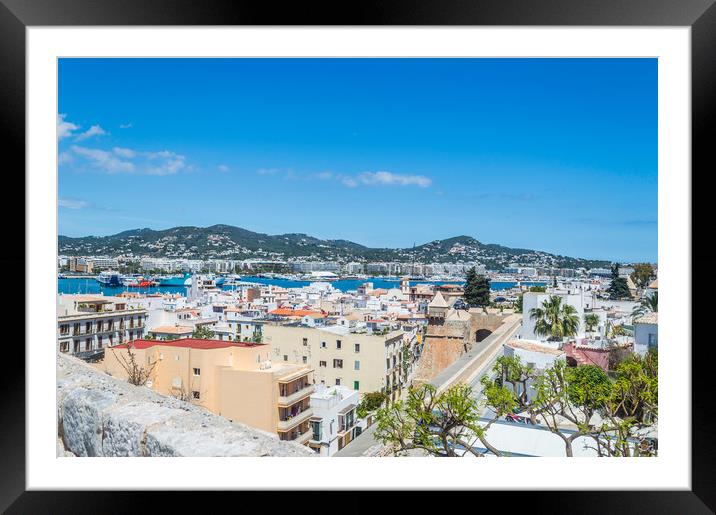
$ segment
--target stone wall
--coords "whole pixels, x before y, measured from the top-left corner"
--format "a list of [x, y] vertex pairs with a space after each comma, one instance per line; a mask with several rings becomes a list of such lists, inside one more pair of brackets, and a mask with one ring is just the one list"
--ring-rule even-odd
[[316, 456], [309, 448], [298, 444], [280, 441], [276, 435], [248, 427], [213, 414], [201, 408], [173, 398], [160, 395], [145, 387], [138, 387], [107, 375], [72, 357], [58, 354], [57, 361], [57, 456], [102, 456], [106, 457], [139, 456], [181, 456], [202, 457], [227, 456]]
[[478, 330], [483, 329], [494, 331], [500, 326], [508, 315], [504, 315], [497, 313], [485, 313], [481, 310], [471, 309], [469, 322], [446, 322], [442, 325], [428, 325], [425, 343], [419, 365], [414, 377], [414, 382], [418, 384], [431, 381], [442, 371], [449, 367], [468, 351], [476, 341], [475, 336]]

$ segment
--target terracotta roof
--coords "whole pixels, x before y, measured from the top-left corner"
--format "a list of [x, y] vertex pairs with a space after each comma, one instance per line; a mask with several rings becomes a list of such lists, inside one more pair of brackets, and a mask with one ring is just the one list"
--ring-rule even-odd
[[[212, 340], [192, 338], [181, 339], [168, 341], [154, 340], [145, 340], [141, 339], [132, 341], [132, 346], [137, 349], [145, 349], [157, 346], [175, 347], [196, 349], [205, 350], [234, 347], [254, 347], [264, 345], [263, 343], [243, 342], [233, 342], [217, 340]], [[126, 348], [128, 344], [121, 344], [112, 348]]]
[[634, 319], [633, 322], [635, 324], [658, 324], [658, 312], [651, 312]]
[[178, 334], [184, 334], [193, 332], [193, 327], [189, 326], [158, 326], [148, 331], [151, 333]]
[[283, 308], [279, 308], [269, 312], [269, 314], [280, 316], [295, 317], [301, 317], [309, 315], [322, 315], [322, 313], [317, 311], [312, 310], [294, 309]]

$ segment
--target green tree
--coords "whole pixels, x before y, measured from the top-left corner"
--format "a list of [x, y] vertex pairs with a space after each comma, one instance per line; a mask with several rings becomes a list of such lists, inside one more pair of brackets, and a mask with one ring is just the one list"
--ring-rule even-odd
[[543, 293], [546, 292], [546, 286], [530, 286], [528, 291], [531, 292]]
[[[532, 408], [534, 415], [546, 425], [551, 432], [564, 440], [566, 457], [573, 457], [573, 441], [582, 436], [590, 436], [594, 430], [591, 420], [610, 392], [609, 379], [601, 369], [592, 365], [587, 365], [569, 369], [561, 358], [551, 367], [538, 377], [535, 386], [535, 396]], [[576, 432], [564, 434], [563, 430], [562, 418], [576, 426]]]
[[634, 354], [619, 364], [616, 370], [616, 377], [612, 385], [610, 394], [603, 404], [600, 412], [603, 422], [591, 432], [599, 456], [627, 457], [632, 456], [656, 456], [657, 452], [654, 441], [649, 435], [649, 431], [658, 421], [658, 355], [656, 350], [650, 350], [644, 357]]
[[610, 299], [615, 300], [627, 299], [631, 298], [631, 294], [625, 278], [619, 277], [619, 264], [617, 263], [612, 266], [612, 274], [611, 283], [607, 290]]
[[656, 277], [653, 266], [648, 263], [640, 263], [634, 265], [634, 271], [631, 275], [632, 280], [637, 287], [642, 289], [647, 287], [651, 281]]
[[584, 321], [586, 328], [587, 332], [593, 332], [595, 328], [599, 325], [599, 316], [594, 313], [584, 313]]
[[197, 326], [192, 334], [192, 338], [203, 339], [214, 339], [215, 334], [212, 330], [205, 326]]
[[535, 377], [534, 369], [528, 365], [523, 363], [519, 356], [501, 356], [496, 360], [493, 370], [496, 374], [496, 378], [493, 380], [484, 375], [482, 383], [484, 389], [493, 382], [499, 386], [503, 386], [510, 385], [515, 401], [515, 407], [519, 407], [521, 411], [529, 407], [528, 398], [528, 382]]
[[517, 299], [515, 303], [515, 309], [516, 313], [522, 313], [523, 309], [523, 294], [520, 294]]
[[558, 296], [553, 295], [543, 302], [541, 306], [530, 310], [530, 318], [535, 321], [535, 334], [542, 336], [547, 336], [550, 341], [561, 341], [564, 337], [575, 336], [579, 327], [579, 318], [577, 314], [576, 308], [568, 304], [562, 304], [562, 298]]
[[385, 393], [379, 391], [375, 392], [369, 392], [364, 395], [357, 408], [357, 414], [359, 418], [366, 418], [371, 413], [378, 409], [387, 401], [388, 397]]
[[640, 316], [650, 312], [658, 312], [658, 292], [654, 292], [641, 299], [640, 304], [635, 307], [632, 312], [632, 316]]
[[478, 275], [474, 267], [471, 267], [468, 271], [466, 277], [466, 282], [464, 294], [465, 301], [472, 306], [485, 307], [489, 305], [490, 301], [490, 282], [488, 278], [482, 275]]
[[[473, 396], [471, 386], [460, 384], [452, 387], [440, 393], [429, 383], [416, 388], [410, 387], [406, 400], [399, 400], [387, 407], [379, 409], [377, 415], [377, 425], [374, 435], [376, 439], [385, 445], [392, 446], [394, 455], [400, 455], [412, 449], [421, 449], [431, 455], [436, 456], [451, 457], [458, 456], [457, 446], [462, 447], [469, 453], [475, 456], [485, 456], [480, 446], [476, 445], [478, 441], [482, 442], [482, 446], [499, 456], [500, 452], [486, 441], [485, 436], [486, 427], [480, 424], [480, 408]], [[511, 398], [504, 390], [497, 388], [506, 402], [511, 402]], [[501, 396], [493, 394], [493, 399]]]

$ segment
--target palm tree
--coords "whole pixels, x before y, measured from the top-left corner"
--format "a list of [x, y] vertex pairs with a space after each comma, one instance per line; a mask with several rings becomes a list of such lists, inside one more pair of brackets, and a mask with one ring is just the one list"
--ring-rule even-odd
[[586, 326], [587, 332], [592, 332], [597, 325], [598, 327], [599, 321], [599, 316], [594, 313], [585, 313], [584, 318], [584, 322]]
[[543, 302], [541, 307], [530, 309], [530, 318], [535, 321], [535, 334], [542, 336], [548, 336], [548, 341], [559, 341], [565, 337], [574, 336], [577, 332], [579, 325], [579, 319], [576, 308], [568, 304], [562, 304], [562, 298], [558, 296], [553, 295]]
[[655, 292], [642, 298], [639, 305], [635, 307], [632, 313], [633, 316], [640, 316], [650, 312], [658, 312], [658, 292]]

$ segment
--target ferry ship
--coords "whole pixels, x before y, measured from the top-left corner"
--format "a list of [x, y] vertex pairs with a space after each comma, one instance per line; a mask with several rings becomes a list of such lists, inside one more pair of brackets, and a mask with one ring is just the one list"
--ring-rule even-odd
[[191, 284], [191, 275], [188, 273], [186, 273], [182, 276], [177, 276], [161, 278], [158, 283], [158, 287], [168, 287], [187, 286]]
[[122, 285], [121, 281], [121, 277], [118, 272], [110, 271], [102, 271], [96, 278], [97, 282], [102, 286], [109, 287], [118, 287]]

